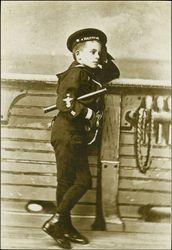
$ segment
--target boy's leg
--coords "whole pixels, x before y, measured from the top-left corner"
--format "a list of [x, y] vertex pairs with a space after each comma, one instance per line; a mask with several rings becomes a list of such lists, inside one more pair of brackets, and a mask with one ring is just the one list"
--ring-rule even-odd
[[[64, 194], [61, 202], [57, 209], [57, 213], [58, 212], [61, 214], [65, 214], [65, 216], [59, 216], [64, 218], [64, 221], [66, 234], [65, 234], [71, 241], [83, 244], [87, 244], [89, 242], [87, 238], [79, 233], [73, 226], [71, 220], [70, 215], [70, 211], [91, 186], [91, 174], [89, 168], [88, 161], [87, 146], [82, 144], [75, 144], [71, 145], [72, 149], [68, 151], [72, 152], [71, 157], [72, 169], [75, 170], [75, 182], [70, 187]], [[59, 183], [60, 181], [63, 178], [59, 178]], [[61, 185], [58, 186], [61, 187]]]
[[[47, 232], [51, 236], [55, 239], [59, 246], [66, 248], [70, 246], [66, 246], [67, 242], [65, 242], [64, 238], [67, 232], [71, 231], [71, 223], [69, 226], [68, 219], [70, 216], [70, 211], [91, 185], [91, 176], [88, 165], [88, 159], [86, 149], [86, 147], [81, 144], [60, 143], [57, 142], [54, 148], [56, 157], [57, 165], [57, 178], [58, 182], [57, 189], [57, 201], [58, 203], [57, 214], [44, 223], [43, 230]], [[75, 238], [75, 242], [78, 242], [84, 244], [88, 243], [88, 240], [77, 231], [73, 231], [72, 236], [67, 238]]]
[[57, 176], [58, 182], [57, 193], [61, 193], [59, 191], [63, 189], [65, 183], [66, 185], [66, 189], [63, 193], [63, 197], [61, 196], [62, 199], [57, 209], [57, 212], [61, 214], [69, 214], [69, 213], [74, 206], [86, 192], [91, 186], [91, 181], [92, 181], [88, 163], [87, 145], [83, 144], [68, 144], [68, 146], [64, 148], [66, 149], [63, 154], [61, 153], [57, 155]]
[[[54, 148], [56, 159], [57, 169], [58, 183], [56, 192], [57, 206], [61, 203], [62, 200], [64, 195], [73, 183], [73, 175], [70, 170], [68, 162], [70, 162], [70, 154], [67, 154], [67, 146], [64, 144], [57, 141], [56, 142], [56, 146], [54, 146]], [[58, 246], [66, 249], [70, 249], [71, 247], [70, 243], [66, 237], [65, 236], [64, 225], [66, 220], [65, 216], [61, 214], [62, 215], [55, 213], [49, 220], [45, 222], [42, 228], [45, 232], [51, 236], [57, 243]]]

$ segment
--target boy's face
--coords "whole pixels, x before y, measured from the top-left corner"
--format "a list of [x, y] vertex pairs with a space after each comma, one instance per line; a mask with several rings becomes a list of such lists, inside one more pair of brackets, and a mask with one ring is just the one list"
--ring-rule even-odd
[[77, 61], [82, 64], [91, 68], [97, 68], [100, 61], [101, 47], [102, 47], [100, 43], [96, 41], [87, 41], [83, 47], [78, 52]]

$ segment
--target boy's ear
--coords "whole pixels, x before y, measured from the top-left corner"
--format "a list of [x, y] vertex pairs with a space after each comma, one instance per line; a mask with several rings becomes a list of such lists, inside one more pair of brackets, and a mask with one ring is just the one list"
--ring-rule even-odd
[[80, 51], [78, 50], [76, 51], [75, 52], [75, 58], [78, 60], [80, 60]]
[[79, 54], [79, 50], [78, 50], [75, 52], [76, 56], [80, 55]]

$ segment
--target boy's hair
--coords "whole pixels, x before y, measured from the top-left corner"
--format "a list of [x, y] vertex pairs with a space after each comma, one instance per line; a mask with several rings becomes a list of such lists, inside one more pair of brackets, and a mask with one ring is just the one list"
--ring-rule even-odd
[[78, 43], [73, 47], [72, 51], [73, 55], [73, 57], [76, 61], [76, 51], [81, 50], [83, 49], [86, 43], [87, 42], [80, 42], [82, 43]]

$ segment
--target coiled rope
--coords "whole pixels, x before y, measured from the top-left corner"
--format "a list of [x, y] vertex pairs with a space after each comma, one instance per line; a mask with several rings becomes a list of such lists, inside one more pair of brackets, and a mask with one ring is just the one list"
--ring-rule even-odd
[[[146, 171], [150, 168], [151, 162], [151, 152], [152, 146], [153, 126], [153, 120], [152, 109], [139, 108], [136, 114], [136, 140], [135, 144], [136, 152], [136, 156], [137, 164], [139, 169], [142, 173], [146, 173]], [[146, 157], [142, 152], [142, 147], [145, 147], [143, 146], [147, 146], [146, 153]], [[146, 141], [146, 136], [148, 139], [147, 144]]]

